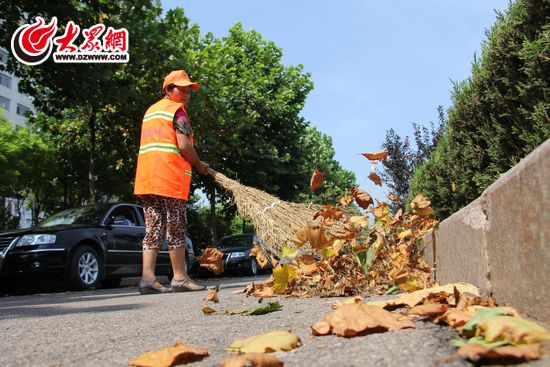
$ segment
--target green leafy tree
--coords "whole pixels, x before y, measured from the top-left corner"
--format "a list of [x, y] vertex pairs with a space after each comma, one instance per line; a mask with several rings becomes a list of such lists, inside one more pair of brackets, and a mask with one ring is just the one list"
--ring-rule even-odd
[[340, 197], [349, 193], [349, 189], [357, 184], [354, 172], [343, 169], [340, 165], [334, 158], [335, 152], [332, 146], [332, 138], [329, 136], [320, 132], [314, 127], [308, 127], [301, 140], [302, 155], [304, 158], [300, 171], [308, 173], [310, 177], [316, 167], [323, 173], [325, 180], [324, 185], [313, 193], [309, 188], [309, 180], [306, 187], [300, 189], [300, 201], [309, 201], [321, 204], [333, 203], [337, 202]]
[[[239, 23], [229, 30], [229, 34], [221, 39], [214, 39], [210, 33], [204, 37], [204, 46], [195, 55], [195, 65], [190, 69], [193, 76], [199, 79], [201, 90], [193, 95], [188, 110], [196, 135], [197, 149], [200, 157], [215, 169], [230, 177], [239, 179], [243, 184], [256, 187], [286, 199], [297, 198], [299, 187], [303, 187], [309, 178], [300, 168], [303, 153], [299, 145], [307, 123], [298, 115], [312, 86], [309, 74], [303, 73], [302, 66], [286, 67], [281, 64], [282, 51], [272, 42], [265, 41], [256, 31], [244, 31]], [[222, 193], [217, 192], [214, 183], [208, 179], [203, 179], [200, 184], [207, 192], [213, 215], [217, 199], [227, 203], [227, 197]], [[215, 243], [216, 233], [212, 230], [212, 238]], [[216, 228], [213, 220], [212, 229]]]
[[[3, 177], [0, 186], [0, 196], [19, 199], [19, 204], [15, 209], [18, 218], [21, 216], [25, 203], [30, 204], [33, 214], [33, 222], [36, 223], [39, 213], [49, 208], [57, 194], [56, 190], [55, 179], [58, 174], [55, 162], [55, 148], [42, 137], [24, 128], [15, 129], [10, 121], [6, 120], [4, 116], [0, 113], [0, 171]], [[3, 219], [0, 224], [5, 229], [17, 225], [17, 221], [10, 218], [2, 206], [3, 213], [0, 215]]]
[[402, 204], [393, 203], [389, 204], [394, 212], [406, 202], [409, 191], [409, 186], [414, 170], [430, 157], [430, 155], [435, 148], [447, 124], [446, 118], [442, 106], [438, 106], [438, 121], [437, 125], [430, 121], [430, 128], [413, 123], [413, 128], [414, 148], [411, 144], [411, 140], [409, 136], [403, 138], [392, 129], [388, 130], [382, 148], [388, 152], [388, 157], [382, 161], [383, 169], [381, 177], [384, 182], [395, 196], [401, 200]]
[[448, 216], [478, 197], [489, 185], [550, 136], [550, 47], [550, 2], [537, 0], [516, 0], [505, 14], [500, 14], [482, 46], [481, 58], [474, 60], [471, 77], [461, 82], [455, 83], [451, 107], [448, 112], [449, 126], [430, 159], [415, 171], [410, 190], [411, 196], [418, 192], [423, 192], [432, 200], [434, 207], [441, 218]]

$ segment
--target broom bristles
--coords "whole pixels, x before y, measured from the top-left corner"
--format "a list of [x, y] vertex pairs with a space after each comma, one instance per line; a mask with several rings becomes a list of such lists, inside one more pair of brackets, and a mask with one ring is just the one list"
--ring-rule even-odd
[[260, 190], [242, 184], [225, 176], [209, 168], [208, 173], [214, 178], [216, 182], [226, 190], [232, 193], [233, 199], [239, 213], [244, 219], [251, 220], [258, 236], [263, 239], [268, 248], [268, 251], [279, 256], [283, 247], [287, 245], [291, 247], [295, 247], [293, 243], [293, 229], [305, 226], [309, 222], [313, 221], [314, 215], [318, 209], [307, 204], [292, 203], [281, 200], [275, 196]]

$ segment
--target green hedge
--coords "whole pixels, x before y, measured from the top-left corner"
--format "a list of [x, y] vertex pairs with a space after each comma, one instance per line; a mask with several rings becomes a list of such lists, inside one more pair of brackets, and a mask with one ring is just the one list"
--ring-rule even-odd
[[481, 58], [473, 62], [472, 75], [466, 80], [455, 84], [452, 99], [452, 105], [448, 111], [448, 128], [430, 158], [414, 172], [409, 191], [410, 198], [421, 191], [430, 198], [439, 217], [443, 219], [455, 212], [479, 196], [488, 186], [550, 136], [550, 0], [516, 0], [505, 14], [500, 14], [482, 46]]

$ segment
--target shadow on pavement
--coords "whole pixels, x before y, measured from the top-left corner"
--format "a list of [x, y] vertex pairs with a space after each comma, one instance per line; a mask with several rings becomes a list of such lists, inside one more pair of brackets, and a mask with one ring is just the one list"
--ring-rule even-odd
[[82, 308], [76, 307], [53, 306], [49, 304], [44, 305], [36, 304], [35, 305], [31, 305], [11, 307], [0, 307], [1, 314], [0, 315], [0, 319], [8, 319], [22, 317], [37, 317], [56, 316], [70, 314], [95, 313], [111, 312], [132, 310], [145, 307], [139, 304], [116, 305], [102, 306], [95, 306]]

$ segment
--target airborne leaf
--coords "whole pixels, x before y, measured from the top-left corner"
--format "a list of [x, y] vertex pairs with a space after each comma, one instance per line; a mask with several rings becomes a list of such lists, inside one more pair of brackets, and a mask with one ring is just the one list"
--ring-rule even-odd
[[324, 181], [324, 176], [320, 170], [316, 168], [315, 168], [310, 181], [310, 188], [312, 191], [316, 191], [318, 189], [323, 185]]
[[362, 153], [363, 156], [372, 161], [379, 160], [387, 158], [388, 154], [387, 150], [382, 152], [372, 153]]

